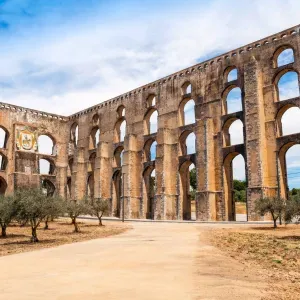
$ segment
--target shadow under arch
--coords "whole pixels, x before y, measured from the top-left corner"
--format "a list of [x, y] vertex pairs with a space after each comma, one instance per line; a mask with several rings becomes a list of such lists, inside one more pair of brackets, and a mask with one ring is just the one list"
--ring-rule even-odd
[[[231, 152], [224, 158], [223, 163], [223, 172], [224, 192], [224, 196], [225, 216], [225, 220], [228, 221], [236, 221], [236, 214], [235, 203], [234, 192], [233, 179], [234, 181], [233, 174], [233, 168], [232, 164], [234, 159], [240, 155], [242, 156], [245, 164], [245, 178], [247, 183], [246, 174], [246, 162], [245, 157], [243, 153], [235, 152]], [[247, 195], [246, 198], [246, 216], [248, 215], [247, 212]], [[248, 220], [248, 217], [246, 217], [246, 220]]]
[[7, 183], [5, 179], [4, 178], [0, 176], [0, 195], [4, 195], [6, 191], [7, 187]]
[[[193, 200], [195, 204], [195, 199], [192, 199], [191, 191], [190, 172], [190, 167], [192, 166], [196, 169], [196, 165], [191, 156], [190, 159], [186, 160], [180, 164], [179, 169], [179, 186], [178, 184], [179, 192], [178, 215], [179, 219], [188, 220], [195, 220], [196, 215], [195, 217], [194, 215], [192, 219], [192, 202]], [[196, 177], [196, 187], [197, 185], [197, 175]]]
[[122, 172], [121, 170], [117, 170], [113, 173], [112, 180], [112, 205], [113, 215], [120, 218], [121, 216], [121, 204], [123, 192], [122, 189]]
[[147, 219], [154, 219], [155, 205], [156, 185], [156, 178], [155, 174], [153, 177], [153, 171], [155, 171], [155, 166], [154, 165], [146, 167], [143, 173], [143, 195], [142, 199], [143, 199], [142, 211], [142, 215]]

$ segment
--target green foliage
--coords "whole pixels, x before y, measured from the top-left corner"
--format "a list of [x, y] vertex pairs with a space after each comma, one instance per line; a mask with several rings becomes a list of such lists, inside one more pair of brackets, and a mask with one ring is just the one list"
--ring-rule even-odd
[[247, 187], [247, 185], [246, 181], [245, 181], [234, 179], [233, 182], [233, 186], [234, 190], [241, 191], [245, 191]]
[[195, 190], [197, 189], [197, 181], [196, 172], [196, 168], [192, 168], [194, 169], [191, 169], [190, 174], [190, 185], [194, 191]]
[[52, 221], [57, 218], [61, 216], [64, 212], [64, 203], [62, 198], [54, 195], [55, 196], [48, 196], [48, 211], [47, 216], [45, 220], [45, 225], [44, 229], [49, 229], [49, 221]]
[[295, 193], [290, 199], [286, 201], [285, 218], [285, 222], [288, 223], [292, 222], [294, 220], [299, 222], [300, 220], [300, 198], [298, 193]]
[[1, 236], [1, 237], [5, 237], [7, 236], [6, 231], [7, 226], [8, 226], [17, 213], [17, 207], [15, 198], [12, 196], [8, 196], [0, 195], [0, 223], [2, 231]]
[[68, 215], [71, 219], [72, 223], [74, 226], [74, 232], [79, 232], [79, 228], [77, 222], [77, 218], [81, 215], [91, 214], [91, 207], [88, 201], [87, 201], [85, 197], [83, 200], [75, 201], [65, 200], [64, 203], [64, 210]]
[[38, 242], [37, 232], [37, 228], [43, 220], [44, 221], [49, 215], [49, 213], [53, 212], [56, 204], [55, 200], [51, 197], [47, 197], [41, 189], [35, 189], [29, 188], [31, 189], [24, 189], [16, 191], [15, 196], [17, 204], [17, 219], [22, 222], [29, 222], [31, 226], [32, 235], [31, 240], [33, 242]]
[[247, 185], [246, 181], [236, 180], [237, 179], [233, 180], [234, 198], [235, 202], [246, 202], [246, 191]]
[[279, 197], [265, 197], [257, 200], [255, 204], [255, 209], [259, 214], [264, 215], [267, 213], [270, 213], [272, 217], [275, 229], [277, 226], [276, 222], [278, 218], [280, 218], [284, 215], [286, 207], [286, 203], [284, 198]]
[[102, 226], [102, 216], [109, 211], [110, 206], [109, 201], [101, 198], [97, 198], [90, 202], [90, 208], [91, 206], [90, 213], [91, 215], [97, 217], [99, 221], [99, 225]]

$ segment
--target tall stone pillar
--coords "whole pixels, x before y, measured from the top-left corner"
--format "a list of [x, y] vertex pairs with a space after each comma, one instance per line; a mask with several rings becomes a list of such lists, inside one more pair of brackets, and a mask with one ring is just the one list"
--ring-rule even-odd
[[[77, 161], [73, 163], [75, 164], [75, 169], [72, 176], [72, 189], [74, 189], [74, 199], [77, 200], [81, 200], [86, 195], [87, 181], [87, 164], [85, 160], [85, 148], [81, 147], [80, 148], [78, 147], [76, 151], [76, 155]], [[75, 178], [74, 182], [73, 180], [74, 176]]]
[[178, 206], [178, 194], [177, 190], [178, 182], [178, 142], [177, 131], [173, 129], [162, 128], [158, 130], [157, 139], [157, 149], [156, 166], [157, 192], [155, 205], [154, 219], [176, 219]]
[[197, 181], [196, 206], [196, 214], [197, 220], [216, 220], [216, 204], [215, 181], [215, 163], [214, 146], [213, 121], [210, 117], [206, 119], [197, 121], [196, 132], [197, 139], [196, 140], [196, 149]]
[[124, 175], [124, 199], [125, 217], [128, 218], [135, 218], [135, 219], [140, 217], [141, 193], [141, 188], [140, 175], [142, 171], [141, 168], [141, 159], [140, 154], [137, 148], [137, 139], [136, 135], [132, 134], [128, 134], [125, 138], [124, 145], [124, 156], [123, 161], [122, 172]]

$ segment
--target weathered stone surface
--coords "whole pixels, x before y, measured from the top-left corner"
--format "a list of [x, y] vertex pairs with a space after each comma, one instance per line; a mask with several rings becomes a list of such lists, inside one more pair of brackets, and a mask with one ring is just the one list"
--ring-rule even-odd
[[[186, 173], [190, 164], [194, 163], [197, 169], [196, 214], [197, 220], [233, 220], [231, 162], [236, 155], [243, 154], [246, 165], [248, 218], [252, 220], [261, 218], [254, 213], [254, 201], [262, 195], [273, 195], [277, 193], [286, 196], [286, 177], [285, 154], [288, 148], [300, 140], [298, 135], [282, 137], [280, 117], [288, 107], [300, 107], [300, 99], [296, 98], [278, 102], [276, 85], [278, 76], [287, 70], [300, 70], [299, 44], [299, 26], [292, 28], [188, 68], [68, 117], [55, 115], [3, 103], [0, 104], [0, 125], [7, 133], [6, 143], [0, 152], [6, 159], [5, 165], [0, 172], [1, 179], [0, 192], [11, 193], [18, 187], [27, 186], [38, 186], [45, 180], [53, 184], [55, 191], [64, 197], [81, 200], [87, 193], [94, 197], [102, 197], [111, 201], [111, 215], [122, 216], [124, 195], [124, 217], [138, 218], [153, 217], [157, 219], [176, 219], [189, 218], [191, 214], [188, 202], [187, 178]], [[27, 127], [38, 136], [45, 135], [51, 137], [55, 145], [52, 155], [41, 154], [33, 148], [29, 150], [17, 148], [16, 129]], [[227, 115], [226, 96], [232, 87], [239, 87], [242, 92], [243, 111]], [[236, 118], [244, 123], [244, 144], [229, 147], [229, 126]], [[279, 50], [288, 46], [294, 50], [295, 63], [277, 68], [274, 60]], [[194, 99], [196, 120], [194, 124], [184, 125], [183, 109], [186, 101]], [[186, 135], [192, 132], [196, 135], [196, 155], [186, 155], [184, 146]], [[47, 159], [53, 166], [52, 174], [39, 174], [39, 158]], [[154, 197], [148, 197], [149, 181], [146, 177], [155, 169], [156, 191]], [[150, 133], [149, 120], [152, 111], [158, 111], [158, 133]], [[155, 162], [150, 161], [149, 147], [153, 141], [157, 141], [157, 153]], [[233, 68], [237, 68], [238, 79], [227, 83], [227, 74]], [[120, 130], [122, 121], [126, 121], [126, 136], [122, 142]], [[189, 83], [192, 87], [191, 92], [184, 93]], [[101, 133], [98, 142], [95, 136], [98, 128]], [[76, 144], [76, 128], [78, 124], [78, 139]]]

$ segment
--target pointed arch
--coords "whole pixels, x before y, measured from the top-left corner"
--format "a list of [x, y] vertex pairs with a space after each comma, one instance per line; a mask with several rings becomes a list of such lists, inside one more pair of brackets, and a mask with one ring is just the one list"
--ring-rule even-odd
[[0, 148], [7, 148], [7, 144], [9, 135], [8, 131], [5, 127], [1, 126], [0, 127]]
[[39, 135], [38, 140], [38, 152], [42, 154], [50, 155], [54, 155], [55, 149], [55, 141], [52, 136], [45, 134], [41, 135]]
[[158, 126], [158, 113], [156, 109], [154, 108], [150, 108], [146, 114], [144, 118], [144, 135], [147, 135], [152, 134], [157, 132]]

